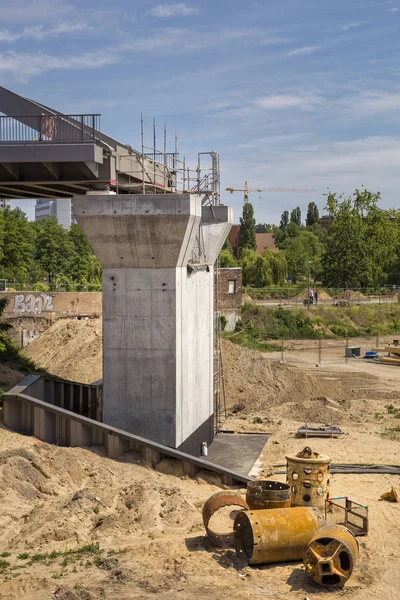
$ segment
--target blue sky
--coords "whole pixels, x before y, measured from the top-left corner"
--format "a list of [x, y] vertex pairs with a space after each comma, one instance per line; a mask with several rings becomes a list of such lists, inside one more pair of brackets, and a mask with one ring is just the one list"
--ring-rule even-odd
[[[222, 186], [242, 187], [246, 178], [252, 186], [315, 187], [316, 193], [256, 193], [251, 196], [257, 221], [278, 222], [282, 210], [300, 205], [303, 210], [312, 199], [323, 209], [326, 188], [349, 194], [362, 184], [383, 194], [382, 206], [399, 206], [400, 156], [400, 0], [202, 0], [183, 2], [160, 2], [148, 0], [79, 0], [0, 0], [0, 84], [64, 112], [101, 112], [103, 131], [138, 148], [140, 143], [140, 112], [146, 114], [148, 143], [152, 138], [151, 119], [156, 117], [161, 138], [163, 122], [167, 122], [172, 151], [174, 130], [179, 131], [180, 151], [194, 163], [198, 151], [216, 150], [221, 154]], [[234, 205], [236, 222], [241, 212], [243, 195], [224, 192], [221, 199]], [[32, 215], [32, 200], [21, 204]]]

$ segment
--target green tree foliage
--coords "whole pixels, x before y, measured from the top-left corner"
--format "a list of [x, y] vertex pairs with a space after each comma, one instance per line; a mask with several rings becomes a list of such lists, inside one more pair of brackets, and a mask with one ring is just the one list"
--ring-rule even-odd
[[9, 207], [0, 211], [2, 215], [0, 222], [1, 233], [0, 238], [2, 245], [2, 250], [0, 253], [0, 278], [7, 279], [10, 281], [26, 281], [28, 276], [33, 258], [34, 248], [34, 232], [25, 214], [20, 208], [12, 209]]
[[285, 252], [288, 270], [292, 277], [295, 284], [298, 280], [308, 275], [308, 261], [311, 261], [310, 272], [314, 280], [320, 275], [321, 267], [321, 259], [323, 247], [318, 238], [311, 232], [303, 229], [299, 231], [295, 237], [287, 237], [282, 246]]
[[297, 207], [291, 211], [290, 218], [290, 222], [293, 223], [299, 227], [301, 226], [301, 211], [300, 207]]
[[69, 236], [68, 231], [60, 225], [55, 217], [50, 217], [37, 222], [37, 231], [35, 260], [47, 275], [49, 282], [53, 282], [57, 277], [66, 276], [70, 267], [72, 255], [74, 251], [73, 243]]
[[[85, 284], [90, 280], [89, 271], [94, 267], [91, 263], [93, 259], [98, 260], [94, 256], [91, 248], [82, 230], [78, 224], [73, 224], [68, 232], [68, 236], [71, 243], [72, 249], [67, 270], [67, 275], [70, 280], [81, 284]], [[96, 274], [93, 278], [97, 279]]]
[[282, 214], [281, 216], [279, 228], [283, 231], [286, 231], [287, 228], [289, 223], [289, 211], [285, 210]]
[[275, 226], [271, 224], [267, 223], [258, 223], [256, 226], [256, 233], [273, 233]]
[[243, 207], [243, 214], [240, 220], [240, 230], [238, 243], [239, 251], [240, 256], [245, 249], [256, 250], [256, 230], [255, 226], [254, 211], [252, 204], [248, 202], [246, 202]]
[[306, 219], [306, 226], [309, 227], [319, 223], [319, 211], [317, 205], [313, 202], [308, 203], [308, 207]]
[[395, 211], [378, 209], [379, 193], [372, 193], [364, 188], [356, 190], [352, 197], [346, 199], [333, 193], [329, 192], [327, 199], [327, 209], [333, 217], [333, 221], [327, 233], [325, 251], [322, 259], [323, 279], [324, 284], [334, 287], [358, 287], [379, 286], [387, 281], [389, 272], [393, 269], [393, 265], [398, 256], [399, 240], [398, 218]]
[[284, 253], [274, 252], [266, 248], [262, 254], [258, 254], [254, 251], [247, 249], [244, 251], [239, 264], [242, 268], [243, 284], [257, 288], [266, 287], [274, 285], [283, 285], [287, 275], [287, 268], [286, 259]]

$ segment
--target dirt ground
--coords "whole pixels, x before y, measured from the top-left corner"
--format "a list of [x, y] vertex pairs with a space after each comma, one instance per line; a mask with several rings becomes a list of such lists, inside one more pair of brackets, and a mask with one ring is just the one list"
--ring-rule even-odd
[[59, 377], [88, 384], [102, 378], [102, 318], [97, 318], [85, 319], [60, 319], [27, 347], [23, 352], [42, 368]]
[[[398, 600], [400, 585], [400, 505], [379, 501], [379, 496], [399, 483], [399, 477], [384, 475], [332, 475], [330, 496], [347, 496], [369, 506], [370, 530], [368, 537], [360, 538], [360, 557], [353, 575], [343, 590], [328, 591], [308, 583], [301, 563], [248, 567], [239, 562], [233, 550], [221, 550], [211, 547], [204, 534], [201, 518], [202, 503], [219, 488], [218, 481], [202, 474], [195, 480], [182, 475], [177, 464], [160, 464], [160, 470], [174, 475], [154, 471], [135, 454], [127, 454], [119, 461], [110, 460], [98, 450], [54, 447], [0, 428], [0, 600], [36, 600], [51, 599], [72, 600], [172, 598], [206, 600], [235, 597], [247, 600], [256, 596], [274, 600], [327, 597], [336, 600], [345, 596], [352, 600]], [[400, 369], [351, 359], [345, 364], [342, 346], [327, 348], [323, 366], [315, 367], [315, 347], [300, 346], [285, 354], [285, 363], [281, 364], [279, 354], [266, 355], [224, 342], [223, 352], [228, 418], [222, 427], [239, 431], [263, 431], [272, 434], [251, 474], [285, 480], [283, 475], [270, 476], [275, 464], [284, 463], [286, 453], [301, 450], [307, 442], [295, 438], [293, 433], [306, 420], [320, 424], [335, 422], [348, 434], [341, 439], [307, 440], [314, 450], [329, 454], [334, 462], [351, 462], [400, 464], [400, 442], [382, 437], [381, 433], [400, 424], [394, 413], [400, 406]], [[82, 321], [72, 330], [65, 344], [65, 356], [70, 357], [69, 378], [101, 376], [101, 367], [95, 331], [99, 324]], [[39, 362], [39, 350], [32, 358], [42, 365], [49, 360], [52, 345], [46, 342], [46, 356]], [[63, 342], [53, 338], [55, 357], [62, 358]], [[81, 362], [74, 373], [73, 346]]]

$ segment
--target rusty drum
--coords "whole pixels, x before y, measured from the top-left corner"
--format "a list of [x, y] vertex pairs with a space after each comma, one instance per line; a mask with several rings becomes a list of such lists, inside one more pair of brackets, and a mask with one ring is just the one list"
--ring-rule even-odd
[[291, 506], [308, 506], [324, 508], [325, 504], [325, 500], [329, 497], [330, 467], [331, 458], [326, 455], [322, 455], [312, 451], [308, 446], [305, 449], [297, 454], [291, 454], [286, 456], [287, 464], [287, 483], [290, 487], [291, 495]]
[[315, 532], [325, 524], [324, 516], [318, 508], [295, 507], [297, 508], [285, 508], [250, 511], [240, 511], [236, 516], [234, 523], [234, 540], [236, 552], [239, 558], [245, 559], [250, 565], [269, 563], [276, 563], [302, 559], [306, 549]]
[[275, 481], [267, 480], [253, 480], [248, 482], [247, 486], [246, 501], [251, 510], [281, 508], [290, 507], [290, 486], [287, 484]]

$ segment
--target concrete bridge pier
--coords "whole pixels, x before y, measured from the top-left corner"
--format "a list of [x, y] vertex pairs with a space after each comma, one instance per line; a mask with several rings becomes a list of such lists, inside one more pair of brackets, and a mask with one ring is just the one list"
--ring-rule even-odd
[[213, 442], [213, 428], [214, 263], [232, 225], [232, 209], [224, 206], [202, 207], [201, 198], [190, 194], [122, 195], [92, 194], [75, 196], [73, 202], [74, 214], [103, 267], [103, 367], [104, 423], [194, 455], [199, 455], [202, 441]]

